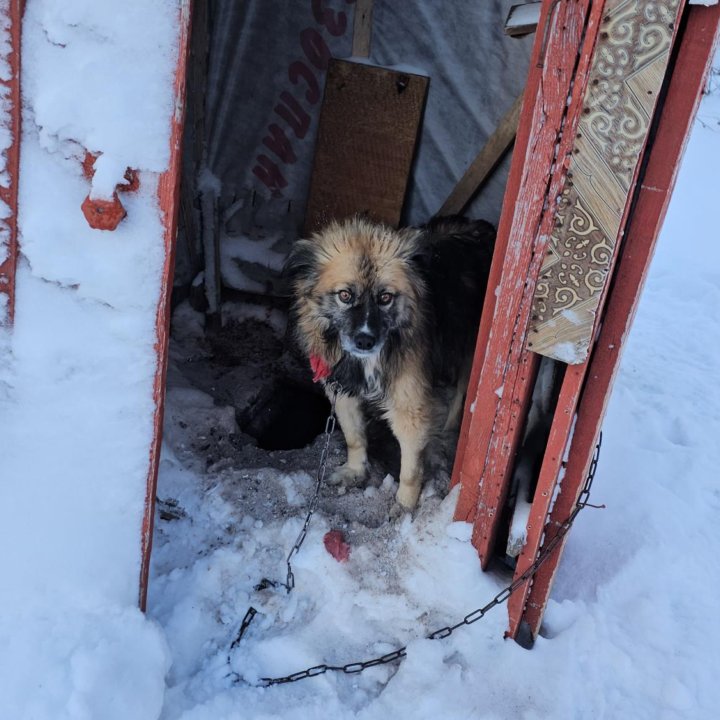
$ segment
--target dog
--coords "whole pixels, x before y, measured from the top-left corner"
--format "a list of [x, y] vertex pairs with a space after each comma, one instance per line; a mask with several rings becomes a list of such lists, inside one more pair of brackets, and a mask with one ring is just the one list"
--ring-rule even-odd
[[424, 227], [396, 229], [358, 217], [331, 223], [307, 239], [296, 240], [286, 263], [293, 298], [292, 313], [297, 340], [330, 398], [337, 389], [336, 414], [347, 443], [347, 461], [330, 476], [329, 483], [355, 486], [365, 480], [368, 469], [365, 411], [375, 411], [386, 419], [400, 446], [401, 463], [396, 511], [413, 511], [423, 486], [423, 454], [433, 433], [454, 431], [459, 426], [493, 250], [495, 231], [490, 223], [454, 216], [434, 219]]

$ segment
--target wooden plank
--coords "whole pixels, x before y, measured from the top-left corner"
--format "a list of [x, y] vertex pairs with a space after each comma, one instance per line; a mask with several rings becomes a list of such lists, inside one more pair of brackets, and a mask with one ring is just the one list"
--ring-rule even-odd
[[[529, 515], [526, 530], [526, 541], [517, 559], [514, 575], [514, 580], [526, 572], [535, 561], [545, 528], [546, 521], [555, 492], [565, 450], [570, 434], [582, 385], [586, 374], [587, 364], [567, 367], [561, 388]], [[509, 629], [507, 634], [515, 638], [517, 633], [531, 584], [528, 580], [514, 592], [508, 600]]]
[[332, 219], [342, 219], [358, 213], [366, 213], [370, 218], [395, 226], [399, 224], [410, 170], [417, 140], [429, 81], [427, 77], [333, 59], [329, 65], [321, 114], [305, 224], [306, 234], [322, 226]]
[[[525, 350], [525, 339], [530, 318], [531, 304], [552, 221], [549, 199], [559, 195], [565, 163], [578, 118], [582, 95], [602, 9], [602, 3], [555, 3], [550, 0], [544, 3], [541, 24], [547, 35], [537, 35], [510, 179], [498, 230], [498, 239], [479, 336], [467, 405], [464, 429], [452, 479], [462, 485], [455, 518], [474, 521], [473, 540], [484, 568], [490, 560], [501, 510], [507, 493], [510, 469], [530, 394], [538, 356]], [[566, 101], [574, 87], [570, 106]], [[566, 132], [558, 143], [562, 127]]]
[[158, 186], [158, 201], [162, 216], [164, 249], [165, 253], [156, 317], [156, 339], [155, 346], [157, 361], [153, 391], [155, 410], [153, 420], [153, 438], [150, 449], [143, 523], [141, 531], [141, 564], [139, 582], [139, 606], [144, 612], [146, 605], [158, 471], [161, 447], [166, 375], [167, 371], [171, 308], [170, 304], [173, 281], [174, 262], [177, 240], [178, 213], [180, 202], [180, 188], [183, 130], [185, 110], [186, 73], [188, 59], [192, 0], [181, 0], [179, 18], [178, 56], [174, 80], [175, 110], [172, 120], [170, 139], [170, 159], [168, 169], [160, 176]]
[[373, 6], [374, 0], [355, 0], [352, 52], [353, 56], [367, 58], [370, 56], [370, 51], [372, 31], [372, 22]]
[[[580, 402], [561, 493], [554, 506], [545, 530], [544, 544], [549, 543], [574, 507], [586, 477], [626, 340], [630, 330], [669, 202], [679, 167], [720, 37], [720, 6], [711, 7], [689, 6], [686, 12], [687, 22], [677, 43], [679, 47], [664, 102], [660, 110], [655, 136], [649, 151], [647, 165], [637, 192], [636, 204], [629, 220], [621, 258], [618, 263], [599, 334], [590, 359], [587, 378]], [[564, 538], [535, 576], [523, 615], [533, 637], [537, 636], [565, 542]]]
[[505, 24], [504, 29], [505, 34], [512, 37], [520, 37], [536, 31], [540, 15], [541, 7], [541, 2], [530, 2], [522, 4], [514, 5], [510, 8]]
[[515, 140], [522, 104], [522, 95], [521, 93], [501, 120], [496, 129], [452, 191], [439, 211], [438, 215], [460, 214], [492, 172]]
[[657, 97], [660, 90], [683, 0], [608, 0], [583, 102], [583, 109], [567, 172], [567, 178], [557, 205], [556, 221], [535, 294], [530, 342], [534, 351], [561, 361], [576, 364], [584, 362], [587, 357], [621, 235], [625, 211], [635, 181]]
[[0, 127], [10, 136], [10, 143], [4, 152], [5, 160], [5, 170], [0, 180], [0, 201], [5, 209], [0, 220], [0, 327], [13, 325], [15, 305], [15, 280], [18, 252], [17, 221], [18, 201], [19, 165], [21, 130], [20, 60], [22, 12], [24, 0], [11, 0], [3, 14], [3, 22], [9, 42], [2, 47], [2, 60], [8, 70], [0, 79], [0, 87], [4, 99], [0, 117]]

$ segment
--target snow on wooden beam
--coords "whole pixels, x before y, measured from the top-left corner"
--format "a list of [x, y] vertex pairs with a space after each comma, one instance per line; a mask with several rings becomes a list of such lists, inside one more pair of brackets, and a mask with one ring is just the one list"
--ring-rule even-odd
[[170, 139], [170, 160], [168, 168], [160, 177], [158, 187], [158, 202], [162, 214], [164, 246], [165, 255], [156, 318], [156, 349], [157, 363], [153, 391], [155, 410], [153, 421], [153, 440], [151, 445], [141, 542], [141, 564], [139, 584], [139, 606], [144, 611], [146, 606], [153, 531], [155, 502], [162, 435], [166, 375], [167, 371], [171, 308], [170, 303], [172, 289], [180, 197], [180, 187], [183, 131], [185, 114], [186, 75], [188, 59], [192, 0], [181, 0], [178, 24], [179, 31], [177, 63], [174, 80], [175, 112], [173, 116]]

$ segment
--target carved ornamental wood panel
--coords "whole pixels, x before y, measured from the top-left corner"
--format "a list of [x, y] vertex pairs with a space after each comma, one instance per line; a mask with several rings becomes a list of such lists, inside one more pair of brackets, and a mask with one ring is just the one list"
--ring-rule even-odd
[[610, 271], [627, 204], [668, 62], [671, 43], [682, 0], [608, 0], [589, 74], [582, 112], [562, 194], [557, 200], [556, 221], [536, 288], [527, 347], [536, 352], [573, 365], [584, 362], [589, 350], [598, 309]]

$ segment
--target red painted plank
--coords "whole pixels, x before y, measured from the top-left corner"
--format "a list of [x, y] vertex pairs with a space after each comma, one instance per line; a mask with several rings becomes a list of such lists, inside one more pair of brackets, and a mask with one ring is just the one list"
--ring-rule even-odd
[[169, 167], [160, 177], [158, 187], [158, 201], [163, 217], [165, 257], [156, 316], [156, 343], [157, 365], [153, 390], [155, 409], [153, 424], [154, 434], [150, 450], [144, 515], [141, 540], [141, 563], [139, 597], [140, 609], [145, 610], [146, 605], [150, 558], [151, 553], [158, 468], [162, 438], [165, 385], [167, 367], [170, 321], [170, 299], [172, 290], [179, 206], [183, 128], [185, 112], [186, 72], [188, 59], [192, 0], [182, 0], [179, 21], [178, 57], [174, 81], [175, 99], [175, 111], [172, 121], [170, 142], [171, 150]]
[[[513, 162], [521, 165], [522, 177], [515, 197], [507, 195], [498, 231], [499, 239], [495, 265], [503, 262], [494, 315], [485, 314], [487, 350], [483, 361], [481, 349], [475, 357], [481, 365], [476, 393], [469, 392], [469, 402], [475, 409], [464, 431], [467, 435], [460, 464], [456, 468], [455, 475], [462, 485], [456, 518], [475, 521], [473, 540], [485, 568], [489, 562], [502, 507], [507, 493], [510, 469], [525, 415], [537, 358], [524, 349], [533, 296], [554, 213], [553, 199], [559, 196], [584, 93], [588, 67], [604, 3], [545, 3], [540, 26], [547, 29], [536, 41], [536, 65], [544, 50], [543, 67], [531, 69], [519, 133], [529, 138], [520, 145], [525, 148], [524, 156], [515, 151]], [[572, 101], [566, 104], [572, 88]], [[480, 341], [484, 339], [482, 327]]]
[[[451, 486], [462, 483], [461, 493], [455, 515], [458, 520], [473, 521], [476, 513], [480, 469], [468, 458], [467, 466], [465, 456], [469, 443], [471, 448], [470, 454], [478, 454], [493, 426], [488, 414], [479, 409], [477, 417], [471, 409], [477, 407], [477, 391], [491, 332], [494, 324], [499, 291], [515, 217], [516, 204], [522, 192], [527, 193], [528, 177], [526, 170], [526, 159], [536, 154], [539, 140], [536, 136], [533, 121], [542, 98], [541, 91], [544, 71], [545, 47], [544, 33], [538, 32], [535, 38], [531, 61], [504, 199], [493, 258], [475, 352], [451, 482]], [[554, 2], [546, 0], [543, 4], [538, 27], [548, 28], [551, 17], [554, 13]], [[552, 153], [545, 147], [545, 154], [551, 163]], [[557, 117], [555, 121], [558, 129], [560, 121]], [[536, 204], [540, 201], [534, 198]]]
[[[585, 376], [587, 366], [584, 362], [582, 365], [572, 365], [567, 367], [560, 392], [527, 524], [527, 538], [516, 564], [514, 579], [525, 573], [535, 561], [542, 539], [548, 514], [561, 468], [563, 456], [569, 439], [580, 393]], [[517, 632], [531, 584], [528, 580], [514, 592], [508, 600], [509, 628], [507, 634], [514, 637]]]
[[[717, 42], [720, 23], [720, 7], [691, 6], [686, 11], [687, 23], [680, 38], [677, 57], [653, 142], [633, 213], [629, 220], [624, 245], [607, 301], [605, 314], [596, 345], [590, 358], [587, 379], [580, 403], [561, 494], [554, 505], [543, 541], [548, 544], [555, 535], [559, 526], [570, 514], [576, 503], [588, 471], [624, 345], [632, 323], [675, 181], [680, 162], [706, 81]], [[563, 540], [536, 574], [522, 618], [527, 622], [533, 637], [537, 635], [565, 541]]]
[[8, 207], [10, 212], [0, 223], [0, 229], [5, 237], [6, 251], [0, 250], [0, 295], [6, 298], [0, 297], [0, 325], [12, 325], [14, 317], [15, 297], [15, 278], [18, 250], [17, 223], [19, 166], [21, 126], [20, 68], [21, 64], [21, 26], [24, 0], [12, 0], [8, 5], [7, 16], [4, 18], [9, 38], [9, 47], [3, 59], [9, 64], [9, 77], [0, 80], [5, 107], [2, 126], [10, 133], [11, 142], [5, 153], [7, 183], [0, 184], [0, 200]]

